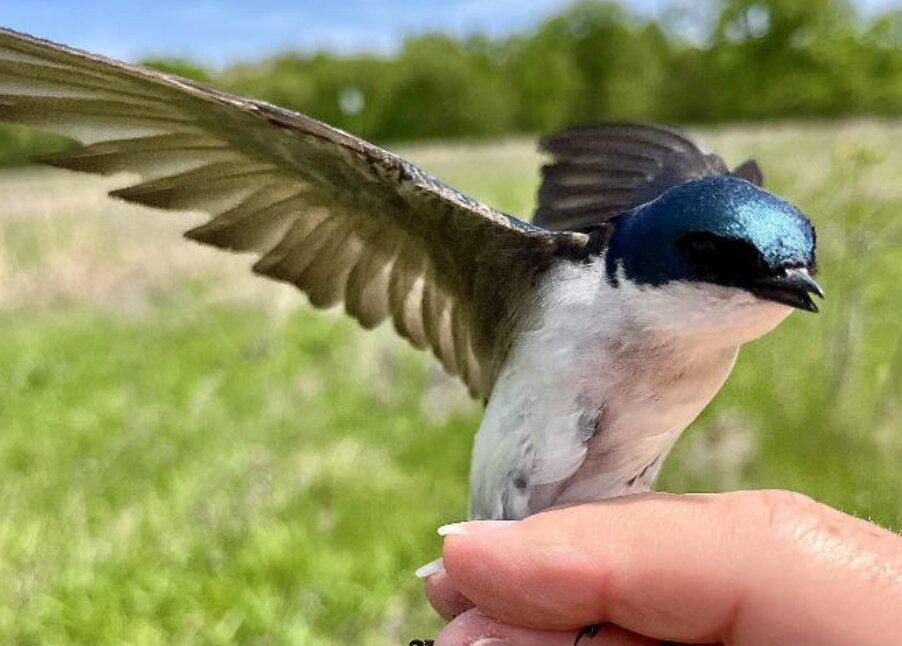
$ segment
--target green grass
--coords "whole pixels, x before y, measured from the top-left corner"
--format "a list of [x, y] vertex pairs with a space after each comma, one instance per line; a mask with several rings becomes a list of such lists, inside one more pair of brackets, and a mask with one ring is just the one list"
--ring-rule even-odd
[[[56, 172], [28, 171], [0, 177], [0, 435], [0, 644], [400, 644], [436, 633], [437, 626], [411, 570], [439, 554], [435, 526], [464, 517], [469, 446], [481, 412], [455, 386], [385, 329], [366, 334], [340, 315], [311, 311], [293, 291], [248, 276], [247, 260], [193, 247], [177, 237], [195, 218], [116, 205], [99, 197], [112, 183]], [[828, 297], [821, 316], [794, 315], [774, 333], [745, 349], [728, 385], [680, 443], [665, 469], [661, 488], [678, 491], [757, 487], [789, 487], [894, 528], [902, 527], [902, 437], [897, 420], [902, 412], [902, 340], [898, 311], [902, 298], [902, 183], [902, 125], [854, 123], [710, 131], [705, 139], [735, 162], [744, 152], [756, 155], [769, 173], [770, 187], [800, 204], [818, 223], [822, 274]], [[433, 172], [509, 212], [529, 212], [538, 160], [526, 142], [491, 145], [418, 148], [405, 152]]]
[[358, 342], [351, 322], [299, 310], [274, 327], [261, 312], [239, 307], [200, 307], [183, 298], [146, 319], [126, 320], [85, 310], [49, 313], [30, 319], [17, 312], [3, 317], [0, 467], [4, 476], [0, 495], [4, 516], [0, 539], [0, 632], [3, 643], [245, 643], [258, 639], [274, 643], [331, 643], [340, 638], [367, 643], [402, 643], [414, 627], [431, 627], [410, 570], [437, 550], [433, 527], [463, 510], [467, 444], [475, 416], [435, 424], [419, 412], [425, 365], [407, 353], [380, 363], [382, 338]]

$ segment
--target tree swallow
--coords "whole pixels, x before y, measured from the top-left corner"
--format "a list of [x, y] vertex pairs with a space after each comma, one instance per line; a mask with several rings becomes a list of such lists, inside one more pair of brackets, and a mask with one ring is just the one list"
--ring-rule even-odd
[[816, 235], [801, 211], [761, 189], [761, 173], [753, 161], [730, 171], [718, 156], [704, 153], [680, 134], [661, 127], [615, 124], [572, 129], [543, 141], [554, 162], [544, 168], [535, 225], [520, 221], [463, 195], [393, 154], [305, 116], [214, 90], [184, 79], [93, 55], [8, 30], [0, 30], [0, 120], [56, 131], [79, 140], [83, 146], [45, 160], [63, 168], [98, 173], [134, 172], [141, 182], [111, 194], [142, 206], [207, 211], [210, 221], [185, 233], [189, 239], [230, 250], [256, 254], [255, 272], [299, 287], [317, 308], [339, 304], [368, 329], [390, 318], [397, 332], [418, 348], [427, 348], [487, 406], [473, 449], [470, 507], [471, 518], [517, 519], [555, 504], [594, 500], [652, 489], [663, 459], [679, 436], [724, 384], [740, 346], [770, 331], [795, 308], [816, 312], [811, 294], [823, 295], [814, 279]]

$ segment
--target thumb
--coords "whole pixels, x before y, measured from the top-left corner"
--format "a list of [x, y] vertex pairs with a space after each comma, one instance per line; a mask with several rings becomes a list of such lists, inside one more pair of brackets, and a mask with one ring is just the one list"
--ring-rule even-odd
[[796, 494], [773, 490], [707, 495], [646, 494], [543, 512], [516, 523], [477, 533], [462, 531], [447, 533], [443, 552], [445, 572], [456, 590], [484, 613], [505, 624], [549, 631], [567, 631], [606, 621], [656, 639], [696, 643], [703, 642], [856, 644], [883, 643], [872, 638], [902, 629], [900, 614], [902, 538]]

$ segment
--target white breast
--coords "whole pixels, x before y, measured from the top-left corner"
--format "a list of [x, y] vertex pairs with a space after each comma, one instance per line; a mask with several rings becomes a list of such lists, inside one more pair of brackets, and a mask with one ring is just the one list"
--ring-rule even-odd
[[766, 303], [736, 289], [675, 283], [663, 288], [639, 288], [621, 277], [616, 289], [604, 279], [603, 258], [590, 265], [564, 263], [548, 272], [495, 386], [474, 444], [471, 474], [470, 515], [475, 518], [519, 518], [554, 504], [594, 500], [651, 489], [662, 461], [684, 428], [700, 413], [728, 377], [740, 344], [774, 327], [790, 309]]

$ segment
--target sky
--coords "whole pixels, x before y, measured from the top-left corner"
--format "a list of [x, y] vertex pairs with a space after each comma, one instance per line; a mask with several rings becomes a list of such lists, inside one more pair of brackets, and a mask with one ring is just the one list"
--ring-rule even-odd
[[[0, 25], [127, 61], [151, 56], [182, 57], [217, 66], [240, 60], [254, 60], [285, 49], [308, 50], [322, 48], [340, 52], [390, 52], [406, 34], [438, 30], [458, 35], [477, 31], [497, 35], [529, 28], [548, 15], [570, 4], [572, 0], [295, 0], [141, 0], [0, 0]], [[902, 0], [854, 0], [863, 13], [871, 13], [888, 8], [902, 8]], [[653, 14], [674, 0], [631, 0], [623, 3], [640, 13]]]

